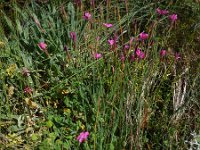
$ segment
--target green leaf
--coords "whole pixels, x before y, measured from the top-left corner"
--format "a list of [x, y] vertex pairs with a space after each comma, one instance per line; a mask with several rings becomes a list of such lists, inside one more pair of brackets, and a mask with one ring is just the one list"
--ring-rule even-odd
[[110, 145], [110, 150], [114, 150], [115, 148], [112, 142]]
[[11, 32], [15, 32], [15, 30], [11, 20], [4, 14], [4, 17], [5, 21], [10, 29], [13, 31]]
[[22, 32], [22, 27], [20, 22], [17, 18], [16, 23], [16, 28], [20, 35]]
[[70, 16], [71, 24], [72, 29], [70, 30], [74, 30], [75, 24], [75, 19], [74, 21], [75, 16], [74, 18], [75, 14], [75, 10], [73, 5], [70, 1], [68, 4], [68, 11]]
[[32, 134], [31, 139], [34, 141], [38, 140], [38, 135], [36, 134]]
[[51, 128], [53, 126], [53, 122], [49, 120], [49, 121], [46, 122], [47, 127]]

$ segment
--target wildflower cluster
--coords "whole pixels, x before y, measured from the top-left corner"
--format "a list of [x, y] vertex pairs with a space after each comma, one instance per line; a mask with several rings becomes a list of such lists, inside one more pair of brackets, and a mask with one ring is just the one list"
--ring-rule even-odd
[[[167, 10], [163, 10], [159, 8], [156, 9], [157, 14], [161, 16], [164, 15], [165, 16], [169, 14], [169, 11]], [[173, 22], [174, 22], [178, 19], [177, 14], [172, 14], [168, 16], [172, 23]]]
[[[148, 50], [150, 46], [148, 45], [153, 45], [152, 35], [149, 30], [143, 31], [138, 32], [137, 35], [131, 36], [129, 40], [130, 41], [125, 42], [120, 39], [120, 36], [117, 31], [114, 30], [113, 33], [108, 36], [105, 41], [106, 41], [102, 47], [104, 47], [108, 53], [113, 53], [122, 65], [124, 65], [127, 61], [130, 65], [134, 62], [145, 62], [146, 58], [148, 58], [148, 55], [147, 50]], [[78, 44], [77, 46], [79, 37], [79, 33], [74, 30], [72, 30], [72, 31], [68, 33], [68, 37], [71, 44], [75, 51], [76, 49], [77, 51], [79, 45]], [[170, 15], [168, 17], [172, 23], [176, 22], [177, 18], [177, 14], [173, 14], [169, 15], [169, 10], [163, 10], [157, 7], [156, 11], [159, 16], [165, 16]], [[103, 55], [106, 53], [104, 52], [100, 52], [98, 48], [98, 46], [96, 49], [91, 52], [92, 56], [92, 61], [102, 60], [107, 57]], [[84, 23], [91, 25], [91, 23], [95, 23], [95, 19], [90, 12], [87, 11], [83, 14], [82, 18]], [[50, 56], [48, 52], [49, 46], [45, 41], [41, 41], [36, 44], [38, 46], [42, 53], [44, 52], [48, 57]], [[98, 22], [98, 26], [99, 24], [105, 32], [109, 31], [115, 28], [115, 27], [112, 23]], [[88, 139], [89, 135], [88, 131], [84, 132], [81, 132], [77, 138], [76, 139], [80, 144], [84, 142]], [[161, 48], [157, 53], [160, 58], [161, 61], [166, 59], [167, 54], [167, 50], [163, 48]], [[66, 58], [70, 59], [71, 58], [69, 48], [71, 48], [64, 44], [63, 45], [63, 49], [66, 53], [68, 57]], [[33, 92], [33, 90], [30, 86], [25, 86], [24, 91], [25, 94], [29, 94], [30, 96]], [[22, 74], [25, 78], [26, 77], [30, 76], [30, 72], [27, 68], [23, 68], [22, 70]], [[175, 58], [176, 60], [180, 59], [180, 55], [179, 53], [175, 53]], [[65, 96], [68, 94], [67, 91], [62, 90], [62, 95]], [[99, 41], [101, 37], [99, 34], [96, 38], [96, 41]], [[112, 71], [114, 74], [115, 70], [114, 66], [110, 66], [112, 67]], [[77, 1], [77, 4], [81, 5], [81, 1]], [[94, 5], [94, 2], [91, 3]]]

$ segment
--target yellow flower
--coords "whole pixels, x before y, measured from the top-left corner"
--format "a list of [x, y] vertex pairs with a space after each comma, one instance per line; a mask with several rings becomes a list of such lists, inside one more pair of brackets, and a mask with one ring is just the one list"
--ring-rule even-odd
[[83, 124], [79, 127], [83, 130], [85, 130], [85, 125]]
[[14, 72], [15, 73], [17, 66], [16, 64], [13, 64], [9, 66], [10, 67], [6, 69], [6, 71], [8, 75], [8, 76], [13, 77]]
[[66, 95], [70, 92], [67, 90], [62, 90], [62, 94], [65, 95]]

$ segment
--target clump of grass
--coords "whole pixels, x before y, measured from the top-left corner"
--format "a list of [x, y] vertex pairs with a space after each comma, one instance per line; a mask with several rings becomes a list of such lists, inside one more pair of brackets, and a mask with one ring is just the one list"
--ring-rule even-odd
[[[187, 58], [188, 54], [182, 46], [178, 51], [173, 44], [171, 38], [176, 41], [175, 35], [180, 33], [177, 29], [182, 25], [181, 14], [175, 9], [178, 4], [173, 6], [172, 3], [160, 2], [158, 7], [162, 10], [168, 9], [169, 13], [163, 15], [156, 12], [159, 4], [149, 1], [145, 4], [134, 0], [121, 2], [111, 1], [93, 3], [88, 7], [87, 2], [57, 2], [43, 5], [33, 2], [23, 10], [16, 5], [12, 8], [17, 14], [14, 20], [5, 15], [4, 19], [10, 31], [1, 37], [1, 44], [0, 71], [1, 77], [0, 86], [2, 90], [0, 94], [1, 99], [0, 106], [1, 115], [0, 122], [0, 142], [3, 148], [33, 148], [45, 149], [50, 146], [54, 149], [73, 149], [77, 148], [90, 149], [177, 149], [185, 146], [184, 142], [192, 130], [199, 129], [198, 123], [198, 117], [192, 117], [193, 112], [198, 114], [196, 100], [198, 93], [195, 88], [199, 79], [198, 71], [191, 66], [191, 62]], [[169, 16], [177, 13], [178, 18], [169, 20]], [[190, 111], [190, 107], [194, 107], [194, 111]], [[190, 50], [193, 51], [195, 47]]]

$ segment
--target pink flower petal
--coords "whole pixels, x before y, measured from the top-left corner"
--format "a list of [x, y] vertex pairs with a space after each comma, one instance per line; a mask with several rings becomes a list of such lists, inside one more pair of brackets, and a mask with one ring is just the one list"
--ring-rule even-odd
[[77, 138], [77, 139], [79, 142], [80, 143], [81, 143], [87, 140], [88, 136], [89, 136], [89, 132], [81, 132]]
[[86, 20], [90, 20], [92, 16], [89, 12], [84, 12], [83, 18]]
[[40, 49], [45, 50], [46, 50], [47, 46], [48, 45], [44, 42], [40, 42], [38, 45]]
[[141, 49], [138, 48], [136, 51], [136, 55], [139, 57], [141, 53]]
[[173, 22], [174, 22], [178, 19], [177, 14], [173, 14], [169, 16], [169, 19]]
[[136, 56], [141, 59], [144, 59], [145, 57], [145, 53], [141, 51], [142, 50], [138, 48], [135, 53], [136, 53]]
[[166, 49], [165, 51], [164, 49], [160, 51], [160, 56], [163, 57], [166, 55]]
[[159, 8], [157, 8], [156, 11], [159, 15], [166, 15], [170, 12], [167, 10], [162, 10]]
[[108, 28], [111, 28], [113, 25], [109, 23], [103, 23], [104, 26]]
[[107, 41], [109, 42], [108, 43], [112, 46], [114, 45], [115, 41], [116, 40], [111, 39]]
[[139, 34], [139, 36], [141, 40], [145, 40], [148, 39], [148, 34], [143, 32]]
[[96, 53], [94, 57], [96, 58], [94, 59], [98, 59], [102, 57], [102, 54], [98, 53]]
[[145, 53], [143, 52], [141, 52], [140, 57], [140, 59], [144, 59], [145, 57]]

